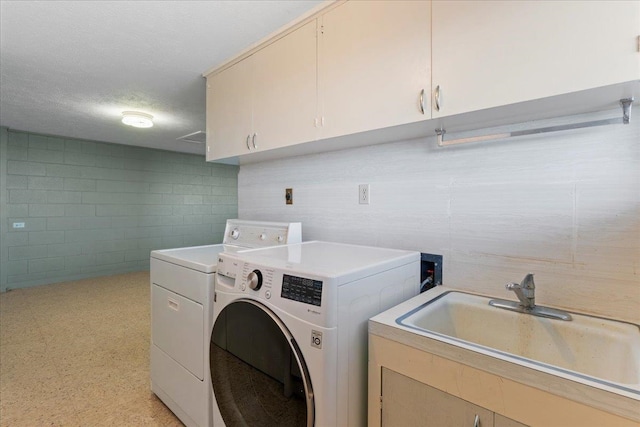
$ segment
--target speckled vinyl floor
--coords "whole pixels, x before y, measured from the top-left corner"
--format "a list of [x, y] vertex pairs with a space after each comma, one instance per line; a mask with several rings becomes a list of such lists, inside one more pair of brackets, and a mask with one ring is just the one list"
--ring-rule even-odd
[[149, 368], [150, 318], [148, 271], [15, 290], [0, 294], [0, 426], [182, 426], [180, 422], [150, 390]]

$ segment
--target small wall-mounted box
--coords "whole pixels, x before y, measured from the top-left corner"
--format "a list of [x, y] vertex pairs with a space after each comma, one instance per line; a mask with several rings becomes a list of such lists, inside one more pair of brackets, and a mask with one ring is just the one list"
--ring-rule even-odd
[[421, 281], [420, 292], [423, 292], [436, 286], [442, 285], [443, 281], [442, 279], [443, 275], [442, 270], [443, 259], [442, 255], [421, 253]]

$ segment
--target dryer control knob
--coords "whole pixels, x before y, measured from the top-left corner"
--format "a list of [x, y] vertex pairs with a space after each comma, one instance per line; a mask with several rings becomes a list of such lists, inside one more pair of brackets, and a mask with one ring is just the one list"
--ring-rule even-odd
[[249, 273], [247, 277], [247, 280], [249, 288], [253, 290], [258, 290], [261, 288], [262, 284], [262, 275], [260, 271], [256, 269]]
[[240, 231], [236, 228], [230, 232], [230, 236], [235, 240], [237, 240], [240, 234]]
[[260, 234], [259, 238], [262, 240], [265, 240], [267, 237], [266, 233], [261, 233], [263, 234]]
[[281, 235], [280, 234], [277, 238], [278, 243], [279, 242], [283, 242], [284, 241], [284, 237]]

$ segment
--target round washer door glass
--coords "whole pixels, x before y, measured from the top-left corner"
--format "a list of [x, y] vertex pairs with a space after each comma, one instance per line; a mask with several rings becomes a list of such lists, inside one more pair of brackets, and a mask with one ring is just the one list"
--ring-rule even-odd
[[252, 300], [238, 300], [225, 307], [217, 318], [213, 330], [210, 348], [210, 363], [212, 384], [216, 403], [227, 427], [242, 425], [255, 426], [313, 426], [314, 418], [313, 394], [307, 368], [297, 343], [281, 320], [266, 307]]

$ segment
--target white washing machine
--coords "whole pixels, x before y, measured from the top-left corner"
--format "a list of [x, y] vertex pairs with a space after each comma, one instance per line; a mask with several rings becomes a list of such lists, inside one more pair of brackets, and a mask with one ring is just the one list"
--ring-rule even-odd
[[223, 244], [153, 251], [151, 253], [151, 337], [150, 360], [151, 389], [180, 419], [186, 426], [212, 426], [211, 375], [209, 369], [209, 346], [212, 329], [215, 273], [219, 254], [301, 241], [301, 224], [235, 220], [227, 220]]
[[366, 426], [367, 390], [367, 319], [418, 294], [420, 278], [420, 252], [408, 251], [314, 241], [280, 247], [220, 254], [215, 290], [216, 300], [210, 350], [210, 370], [212, 377], [214, 426]]

